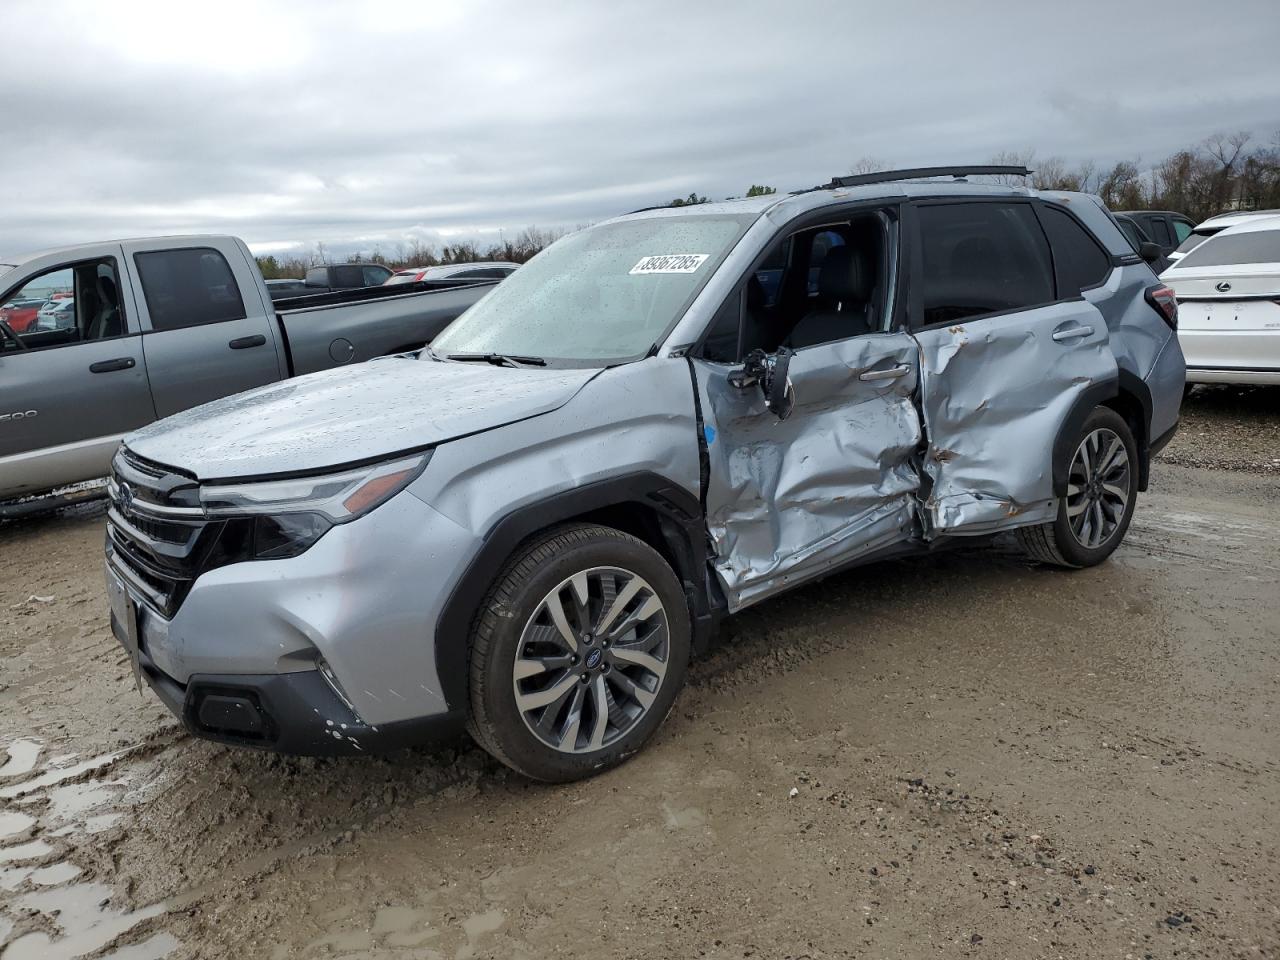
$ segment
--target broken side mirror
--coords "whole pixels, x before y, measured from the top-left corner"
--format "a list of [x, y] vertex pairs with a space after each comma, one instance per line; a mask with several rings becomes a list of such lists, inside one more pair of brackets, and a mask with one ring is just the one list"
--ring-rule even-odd
[[1153, 264], [1159, 260], [1163, 255], [1162, 251], [1159, 245], [1150, 241], [1140, 243], [1138, 252], [1141, 259], [1149, 264]]
[[794, 407], [794, 389], [788, 377], [789, 364], [794, 352], [786, 347], [780, 347], [775, 354], [768, 354], [759, 349], [753, 351], [745, 358], [743, 367], [729, 374], [729, 383], [737, 389], [746, 389], [754, 385], [759, 385], [765, 398], [767, 408], [781, 420], [788, 419]]

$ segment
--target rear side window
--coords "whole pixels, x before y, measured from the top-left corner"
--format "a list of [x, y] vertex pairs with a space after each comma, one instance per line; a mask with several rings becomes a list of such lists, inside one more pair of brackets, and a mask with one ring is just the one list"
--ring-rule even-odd
[[220, 252], [210, 248], [190, 248], [136, 254], [135, 258], [153, 329], [159, 331], [241, 319], [246, 316], [243, 300], [229, 265]]
[[1183, 254], [1187, 253], [1194, 249], [1206, 240], [1211, 234], [1209, 233], [1193, 232], [1176, 248], [1176, 252]]
[[923, 324], [936, 325], [1053, 302], [1054, 286], [1048, 242], [1029, 204], [975, 202], [922, 206], [919, 211], [923, 269]]
[[1051, 206], [1046, 206], [1041, 209], [1043, 223], [1051, 244], [1057, 282], [1058, 299], [1076, 298], [1082, 289], [1096, 286], [1104, 282], [1112, 267], [1110, 258], [1087, 230], [1065, 211]]
[[1173, 241], [1169, 228], [1167, 220], [1162, 217], [1155, 217], [1148, 220], [1149, 231], [1155, 242], [1163, 246], [1171, 245]]
[[313, 286], [328, 286], [328, 268], [323, 266], [310, 268], [306, 273], [304, 283]]
[[1249, 264], [1280, 263], [1280, 230], [1266, 230], [1235, 234], [1220, 234], [1198, 247], [1178, 262], [1177, 267], [1192, 267]]
[[357, 264], [331, 267], [333, 286], [341, 289], [365, 287], [364, 269]]

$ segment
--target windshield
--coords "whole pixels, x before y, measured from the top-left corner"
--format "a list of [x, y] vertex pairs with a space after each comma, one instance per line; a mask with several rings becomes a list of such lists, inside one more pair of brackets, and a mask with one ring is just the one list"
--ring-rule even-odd
[[1178, 264], [1179, 268], [1249, 264], [1280, 263], [1280, 230], [1260, 230], [1235, 234], [1224, 233], [1214, 237], [1183, 258]]
[[436, 357], [460, 354], [497, 354], [540, 358], [554, 364], [593, 366], [642, 357], [678, 321], [684, 310], [757, 216], [753, 215], [699, 215], [625, 220], [585, 229], [561, 239], [517, 271], [457, 319], [430, 344]]

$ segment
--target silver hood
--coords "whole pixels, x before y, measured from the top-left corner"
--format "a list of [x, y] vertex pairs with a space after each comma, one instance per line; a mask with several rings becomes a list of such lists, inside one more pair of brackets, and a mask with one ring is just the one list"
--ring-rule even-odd
[[214, 401], [156, 422], [124, 438], [126, 446], [141, 457], [194, 474], [200, 480], [225, 479], [327, 469], [425, 447], [555, 410], [574, 396], [599, 370], [590, 369], [540, 369], [497, 367], [481, 362], [438, 362], [388, 359], [311, 374]]

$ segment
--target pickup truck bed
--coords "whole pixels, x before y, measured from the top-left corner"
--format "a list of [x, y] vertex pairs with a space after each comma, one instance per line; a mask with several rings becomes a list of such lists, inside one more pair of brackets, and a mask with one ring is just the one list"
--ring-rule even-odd
[[0, 325], [0, 518], [32, 511], [32, 498], [104, 475], [121, 436], [141, 426], [198, 404], [298, 375], [420, 348], [493, 287], [496, 282], [448, 281], [339, 291], [272, 301], [248, 247], [234, 237], [200, 236], [90, 244], [19, 258], [0, 266], [0, 308], [11, 302], [70, 293], [76, 300], [74, 326], [18, 333]]

